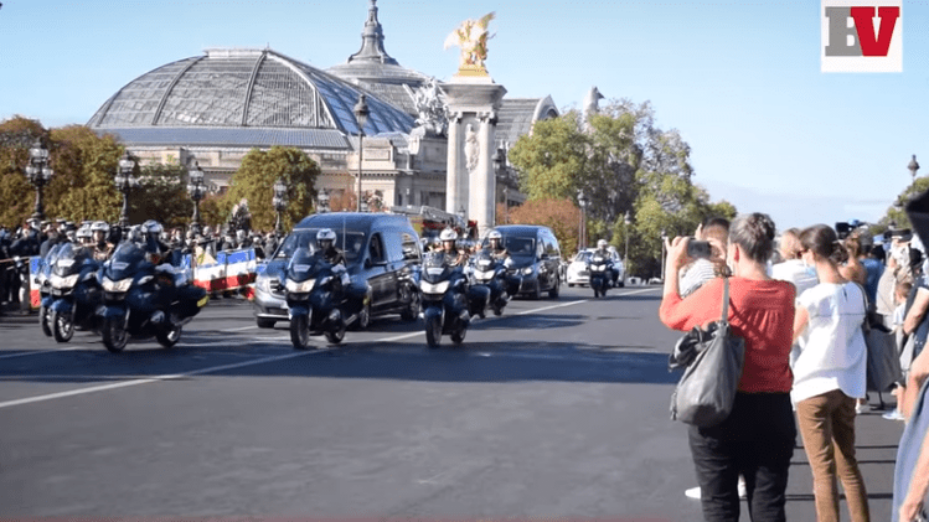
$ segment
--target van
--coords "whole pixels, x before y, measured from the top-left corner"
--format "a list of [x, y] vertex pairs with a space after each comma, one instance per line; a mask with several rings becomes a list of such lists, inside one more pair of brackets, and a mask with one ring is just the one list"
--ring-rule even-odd
[[558, 298], [560, 291], [560, 278], [559, 273], [561, 262], [560, 246], [552, 230], [548, 227], [529, 225], [507, 225], [494, 228], [503, 235], [503, 244], [511, 259], [507, 268], [507, 279], [510, 295], [527, 295], [533, 299], [539, 299], [544, 291], [550, 298]]
[[285, 305], [286, 299], [282, 281], [289, 261], [297, 247], [315, 244], [317, 231], [326, 228], [332, 229], [337, 237], [335, 246], [344, 252], [349, 276], [354, 280], [365, 280], [370, 287], [370, 301], [357, 325], [361, 329], [366, 328], [372, 318], [389, 314], [400, 314], [404, 320], [413, 321], [419, 317], [421, 307], [418, 286], [422, 255], [419, 237], [406, 216], [378, 213], [346, 213], [316, 214], [303, 219], [283, 241], [264, 266], [259, 269], [255, 287], [254, 309], [257, 325], [261, 328], [273, 328], [276, 322], [289, 320]]

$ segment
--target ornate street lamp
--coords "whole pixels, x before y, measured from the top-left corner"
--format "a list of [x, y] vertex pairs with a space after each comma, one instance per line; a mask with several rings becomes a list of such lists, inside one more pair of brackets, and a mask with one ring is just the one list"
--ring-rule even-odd
[[506, 174], [506, 154], [505, 150], [501, 148], [497, 148], [492, 158], [496, 173], [502, 173], [502, 177], [504, 184], [503, 190], [505, 210], [505, 223], [508, 224], [508, 196], [509, 180]]
[[125, 227], [129, 225], [128, 213], [129, 201], [129, 195], [131, 191], [139, 186], [139, 182], [132, 174], [137, 164], [130, 155], [127, 150], [120, 160], [118, 165], [118, 169], [114, 179], [116, 187], [123, 195], [123, 204], [119, 220], [119, 227]]
[[912, 177], [914, 182], [917, 174], [917, 172], [920, 167], [916, 160], [916, 155], [914, 154], [909, 164], [908, 163], [908, 168], [911, 172]]
[[274, 194], [272, 199], [272, 203], [276, 213], [275, 233], [279, 238], [282, 234], [281, 214], [286, 209], [287, 201], [287, 188], [282, 179], [280, 179], [273, 185], [273, 190]]
[[628, 262], [629, 240], [630, 235], [629, 230], [631, 223], [632, 225], [631, 215], [630, 211], [627, 210], [625, 214], [624, 221], [625, 249], [623, 261], [626, 269], [628, 269]]
[[25, 169], [26, 176], [30, 182], [36, 189], [36, 199], [34, 213], [32, 217], [39, 220], [44, 220], [43, 193], [43, 187], [49, 183], [54, 173], [52, 169], [48, 167], [49, 151], [43, 147], [41, 140], [37, 138], [29, 152], [29, 163]]
[[578, 196], [578, 201], [581, 211], [579, 230], [578, 247], [578, 252], [582, 251], [586, 246], [586, 209], [589, 203], [589, 201], [582, 188]]
[[201, 217], [199, 207], [200, 202], [205, 196], [207, 191], [204, 181], [204, 173], [200, 167], [197, 159], [192, 159], [189, 163], [188, 173], [189, 177], [189, 182], [187, 188], [189, 194], [195, 205], [194, 211], [192, 219], [191, 227], [195, 232], [199, 232], [200, 228], [200, 221]]
[[362, 199], [363, 198], [362, 187], [363, 144], [364, 129], [369, 113], [369, 109], [366, 100], [366, 95], [360, 94], [358, 102], [353, 109], [359, 128], [359, 146], [358, 169], [358, 204], [357, 211], [362, 213]]
[[329, 205], [330, 201], [329, 191], [325, 189], [320, 191], [317, 198], [318, 202], [318, 213], [326, 213], [330, 211]]

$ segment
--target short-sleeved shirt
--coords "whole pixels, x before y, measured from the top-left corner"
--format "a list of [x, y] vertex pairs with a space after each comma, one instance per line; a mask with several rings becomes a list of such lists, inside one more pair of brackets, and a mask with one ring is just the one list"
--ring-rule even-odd
[[866, 393], [866, 373], [867, 351], [862, 331], [862, 326], [866, 311], [861, 286], [851, 282], [843, 284], [822, 283], [804, 293], [797, 299], [797, 307], [806, 309], [809, 319], [807, 326], [799, 339], [800, 353], [794, 364], [794, 384], [791, 396], [795, 403], [835, 390], [840, 390], [850, 398], [864, 398]]
[[882, 262], [873, 258], [866, 258], [861, 260], [862, 265], [865, 267], [867, 274], [865, 288], [867, 292], [869, 303], [875, 303], [880, 279], [883, 274], [885, 268]]
[[[730, 292], [729, 321], [733, 334], [744, 339], [746, 348], [744, 370], [737, 389], [742, 393], [785, 393], [790, 391], [793, 381], [789, 361], [791, 348], [796, 295], [794, 286], [788, 282], [773, 280], [754, 280], [738, 277], [730, 277]], [[698, 326], [702, 327], [721, 318], [724, 278], [718, 277], [707, 282], [685, 300], [676, 294], [666, 296], [663, 300], [659, 312], [660, 318], [665, 325], [675, 330], [688, 331]]]
[[702, 285], [716, 277], [716, 272], [715, 265], [707, 259], [697, 259], [688, 267], [680, 277], [680, 294], [684, 299], [702, 286]]
[[813, 287], [819, 283], [818, 278], [814, 269], [807, 267], [801, 260], [793, 259], [776, 264], [771, 267], [770, 276], [774, 279], [791, 282], [797, 289], [797, 295], [801, 295], [805, 291]]
[[[929, 390], [929, 380], [923, 383], [909, 420], [906, 425], [899, 444], [894, 471], [894, 477], [892, 511], [892, 522], [908, 522], [900, 520], [899, 515], [900, 508], [907, 495], [915, 470], [922, 446], [925, 442], [929, 433]], [[923, 504], [929, 508], [929, 494]]]

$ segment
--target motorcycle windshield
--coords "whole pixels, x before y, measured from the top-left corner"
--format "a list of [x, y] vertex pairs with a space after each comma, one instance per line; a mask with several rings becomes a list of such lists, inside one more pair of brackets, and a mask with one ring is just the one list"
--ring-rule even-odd
[[287, 278], [296, 281], [306, 281], [316, 276], [321, 272], [329, 267], [329, 264], [324, 261], [321, 257], [313, 255], [313, 249], [302, 247], [295, 251], [287, 267]]
[[429, 282], [440, 281], [448, 277], [449, 268], [446, 262], [446, 258], [444, 252], [431, 252], [426, 254], [423, 263], [423, 267], [422, 278]]
[[138, 245], [132, 242], [127, 242], [122, 244], [117, 248], [108, 264], [105, 273], [106, 277], [114, 281], [119, 281], [134, 276], [138, 269], [145, 261], [145, 253]]
[[53, 273], [61, 277], [72, 275], [80, 272], [83, 266], [90, 258], [88, 250], [82, 246], [71, 243], [65, 243], [56, 251], [56, 255], [53, 264]]

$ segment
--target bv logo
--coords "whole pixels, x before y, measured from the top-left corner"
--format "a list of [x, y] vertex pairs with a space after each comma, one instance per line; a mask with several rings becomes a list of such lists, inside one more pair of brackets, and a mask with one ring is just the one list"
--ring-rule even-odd
[[822, 72], [902, 72], [902, 0], [822, 0], [822, 41], [821, 68]]

